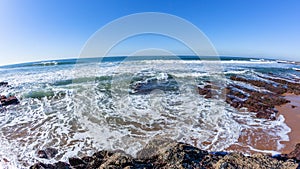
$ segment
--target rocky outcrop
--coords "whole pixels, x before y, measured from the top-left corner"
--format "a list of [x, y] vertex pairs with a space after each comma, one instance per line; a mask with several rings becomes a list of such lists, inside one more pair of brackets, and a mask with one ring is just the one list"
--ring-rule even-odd
[[50, 159], [55, 157], [58, 152], [58, 150], [54, 148], [47, 148], [44, 150], [39, 150], [37, 153], [38, 157], [41, 158]]
[[14, 104], [18, 104], [19, 102], [19, 101], [15, 96], [11, 96], [7, 97], [2, 95], [1, 97], [0, 95], [0, 100], [1, 104], [0, 105], [5, 106]]
[[[281, 105], [288, 103], [289, 101], [284, 98], [281, 94], [288, 93], [300, 94], [300, 83], [294, 83], [284, 79], [265, 77], [260, 78], [266, 80], [262, 80], [246, 79], [246, 78], [233, 75], [229, 79], [234, 83], [230, 83], [224, 90], [225, 94], [225, 98], [226, 102], [236, 109], [247, 108], [247, 110], [251, 112], [255, 112], [257, 118], [263, 118], [273, 120], [275, 120], [277, 111], [275, 107]], [[217, 95], [217, 90], [220, 90], [220, 88], [216, 87], [209, 82], [208, 84], [203, 87], [198, 87], [199, 94], [203, 96], [208, 99], [213, 98]], [[243, 82], [254, 87], [251, 89], [235, 83], [234, 82]]]
[[192, 169], [196, 168], [203, 169], [232, 169], [241, 168], [245, 169], [260, 168], [295, 169], [299, 166], [295, 159], [281, 158], [283, 159], [277, 159], [267, 155], [255, 154], [251, 156], [245, 156], [239, 153], [221, 153], [223, 152], [212, 153], [196, 148], [191, 145], [167, 139], [154, 139], [147, 144], [142, 150], [137, 153], [137, 158], [134, 158], [127, 154], [121, 151], [100, 151], [95, 153], [91, 156], [87, 156], [80, 158], [74, 157], [69, 159], [69, 163], [59, 162], [52, 164], [48, 164], [38, 163], [30, 167], [32, 169], [70, 169], [68, 168], [77, 169], [153, 169]]
[[225, 156], [218, 161], [214, 166], [215, 168], [220, 169], [239, 169], [237, 168], [246, 169], [258, 169], [262, 168], [269, 169], [273, 168], [280, 169], [295, 169], [299, 166], [294, 162], [296, 161], [290, 160], [284, 161], [278, 160], [269, 156], [264, 155], [260, 154], [255, 154], [251, 156], [245, 156], [240, 153], [232, 153]]
[[300, 143], [298, 143], [295, 147], [295, 148], [292, 152], [288, 154], [288, 157], [296, 160], [299, 162], [300, 162]]

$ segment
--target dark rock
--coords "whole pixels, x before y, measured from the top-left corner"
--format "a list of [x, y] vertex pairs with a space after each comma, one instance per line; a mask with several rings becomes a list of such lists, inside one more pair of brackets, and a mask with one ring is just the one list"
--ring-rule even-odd
[[31, 169], [54, 169], [54, 166], [50, 164], [38, 163], [36, 164], [34, 164], [34, 165], [29, 168]]
[[300, 143], [298, 143], [295, 147], [295, 148], [292, 152], [288, 154], [288, 157], [291, 158], [296, 159], [299, 163], [300, 161]]
[[8, 82], [0, 82], [0, 86], [5, 86], [3, 87], [8, 86]]
[[269, 119], [270, 118], [270, 114], [263, 112], [259, 111], [261, 112], [259, 112], [256, 114], [256, 118], [260, 118]]
[[71, 169], [70, 165], [64, 162], [58, 162], [53, 165], [55, 169]]
[[[287, 92], [300, 93], [300, 83], [292, 83], [288, 81], [280, 79], [274, 79], [270, 78], [265, 80], [270, 80], [268, 81], [263, 81], [248, 79], [241, 77], [236, 76], [232, 76], [229, 78], [233, 81], [237, 81], [247, 83], [257, 87], [271, 91], [271, 92], [249, 89], [245, 87], [238, 85], [234, 83], [230, 84], [222, 93], [226, 96], [225, 101], [233, 107], [237, 109], [246, 108], [251, 112], [255, 112], [257, 118], [263, 118], [273, 120], [277, 120], [275, 115], [278, 111], [274, 107], [285, 104], [291, 102], [282, 97], [281, 95]], [[207, 84], [202, 88], [198, 86], [198, 91], [200, 95], [203, 95], [206, 99], [213, 98], [217, 93], [218, 87], [211, 84]], [[280, 83], [275, 85], [274, 83]]]
[[211, 154], [218, 156], [224, 156], [228, 154], [228, 152], [225, 152], [222, 151], [218, 152], [211, 152]]
[[45, 151], [49, 159], [50, 158], [54, 158], [56, 155], [57, 153], [58, 155], [58, 150], [54, 148], [46, 148]]
[[273, 157], [260, 154], [255, 154], [251, 156], [245, 156], [239, 153], [216, 152], [208, 153], [207, 151], [201, 150], [191, 145], [174, 141], [170, 139], [157, 138], [149, 142], [142, 150], [137, 153], [137, 158], [132, 158], [130, 155], [126, 154], [122, 151], [101, 151], [94, 153], [91, 157], [87, 156], [82, 158], [70, 158], [69, 161], [70, 165], [66, 163], [60, 162], [49, 164], [38, 163], [30, 167], [32, 169], [67, 169], [71, 168], [78, 169], [142, 169], [167, 169], [171, 168], [190, 169], [195, 168], [206, 169], [241, 168], [249, 169], [254, 168], [262, 168], [295, 169], [298, 165], [295, 160], [289, 159], [291, 157], [297, 159], [299, 152], [300, 144], [296, 146], [297, 151], [293, 152], [287, 156], [282, 155]]
[[43, 158], [47, 159], [48, 158], [46, 152], [43, 150], [39, 150], [37, 153], [37, 154], [39, 158]]
[[82, 159], [78, 158], [69, 158], [69, 163], [73, 168], [80, 169], [85, 169], [87, 165]]
[[64, 162], [56, 162], [58, 163], [50, 164], [38, 163], [30, 167], [30, 169], [71, 169], [70, 165]]
[[146, 76], [142, 74], [137, 74], [137, 75], [133, 77], [131, 82], [130, 83], [130, 90], [131, 88], [130, 94], [148, 94], [155, 90], [170, 91], [177, 91], [179, 90], [179, 86], [176, 80], [169, 74], [166, 75], [168, 76], [166, 79], [162, 80], [159, 79], [155, 76]]
[[38, 157], [41, 158], [50, 159], [55, 157], [58, 152], [58, 150], [54, 148], [47, 148], [44, 150], [39, 150], [37, 153]]
[[6, 96], [1, 96], [0, 101], [1, 101], [1, 105], [4, 106], [5, 106], [13, 104], [18, 104], [19, 102], [19, 101], [15, 96], [11, 96], [7, 98]]
[[281, 161], [287, 161], [289, 159], [287, 154], [278, 154], [271, 157]]
[[280, 161], [272, 157], [260, 154], [255, 154], [249, 157], [243, 155], [239, 153], [232, 153], [225, 156], [216, 163], [214, 167], [217, 168], [221, 169], [234, 168], [242, 168], [246, 169], [259, 168], [271, 168], [286, 169], [290, 169], [295, 168], [299, 165], [291, 161]]
[[201, 150], [197, 148], [187, 144], [173, 141], [174, 140], [164, 139], [156, 139], [151, 141], [146, 145], [144, 149], [143, 149], [137, 153], [137, 158], [142, 159], [151, 160], [149, 159], [155, 160], [154, 166], [157, 168], [199, 168], [200, 166], [200, 162], [208, 153], [207, 151]]

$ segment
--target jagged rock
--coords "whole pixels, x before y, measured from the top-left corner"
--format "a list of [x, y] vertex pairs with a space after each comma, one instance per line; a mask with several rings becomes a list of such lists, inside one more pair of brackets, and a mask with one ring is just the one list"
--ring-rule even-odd
[[247, 169], [261, 169], [265, 168], [266, 169], [272, 168], [283, 169], [296, 169], [298, 165], [292, 161], [280, 161], [278, 160], [265, 155], [259, 154], [254, 154], [253, 156], [249, 157], [245, 156], [240, 153], [232, 153], [225, 156], [217, 162], [214, 166], [217, 169], [236, 169], [240, 168]]
[[116, 168], [120, 169], [123, 168], [130, 166], [131, 166], [135, 165], [132, 163], [134, 163], [132, 157], [124, 153], [123, 153], [117, 152], [119, 153], [115, 153], [111, 156], [108, 157], [110, 158], [106, 158], [105, 162], [100, 165], [99, 169]]
[[3, 87], [8, 86], [8, 82], [0, 82], [0, 86], [5, 86]]
[[30, 169], [71, 169], [70, 165], [64, 162], [56, 162], [58, 163], [50, 164], [38, 163], [30, 167]]
[[11, 96], [7, 98], [7, 97], [2, 95], [0, 98], [1, 104], [3, 106], [5, 106], [13, 104], [18, 104], [19, 102], [19, 101], [15, 96]]
[[[263, 118], [273, 120], [277, 119], [275, 115], [278, 111], [274, 108], [276, 106], [288, 103], [289, 101], [282, 97], [282, 94], [287, 92], [296, 93], [300, 93], [300, 84], [296, 83], [289, 82], [285, 80], [279, 79], [274, 79], [270, 78], [266, 80], [272, 81], [270, 82], [248, 79], [241, 77], [236, 76], [232, 76], [229, 78], [233, 81], [237, 81], [247, 83], [260, 88], [265, 89], [271, 92], [250, 89], [233, 83], [228, 86], [223, 92], [225, 93], [226, 97], [225, 101], [233, 107], [237, 109], [246, 108], [251, 112], [255, 112], [257, 118]], [[198, 91], [200, 95], [202, 95], [206, 98], [213, 98], [216, 92], [214, 90], [219, 89], [210, 83], [209, 85], [206, 85], [202, 88], [198, 86]], [[275, 85], [274, 83], [280, 83]]]
[[199, 168], [200, 166], [200, 162], [208, 153], [207, 151], [201, 150], [197, 148], [187, 144], [173, 141], [174, 140], [164, 139], [156, 139], [151, 141], [146, 145], [144, 149], [143, 149], [137, 153], [137, 157], [140, 159], [151, 160], [151, 159], [156, 161], [154, 165], [158, 168]]
[[82, 160], [83, 159], [77, 158], [69, 158], [69, 163], [73, 168], [80, 169], [85, 169], [87, 167], [87, 163]]

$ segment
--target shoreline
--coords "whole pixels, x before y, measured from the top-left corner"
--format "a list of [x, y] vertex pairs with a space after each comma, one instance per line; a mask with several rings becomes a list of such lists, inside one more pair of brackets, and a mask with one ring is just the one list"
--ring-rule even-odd
[[286, 99], [290, 101], [291, 102], [280, 106], [275, 106], [275, 107], [278, 111], [278, 115], [283, 115], [285, 119], [285, 123], [291, 128], [291, 132], [288, 133], [289, 139], [289, 141], [282, 141], [281, 143], [285, 145], [285, 146], [281, 151], [282, 154], [287, 154], [292, 151], [297, 143], [300, 143], [300, 134], [296, 132], [299, 131], [300, 127], [300, 95], [298, 95], [290, 93], [286, 93], [282, 95]]

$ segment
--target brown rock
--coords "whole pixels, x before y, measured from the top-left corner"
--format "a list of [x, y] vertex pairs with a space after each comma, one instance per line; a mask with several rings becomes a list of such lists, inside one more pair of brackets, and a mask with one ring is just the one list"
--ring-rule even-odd
[[5, 106], [13, 104], [18, 104], [19, 102], [19, 101], [15, 96], [11, 96], [7, 98], [6, 96], [1, 96], [0, 100], [1, 98], [1, 105], [4, 106]]

